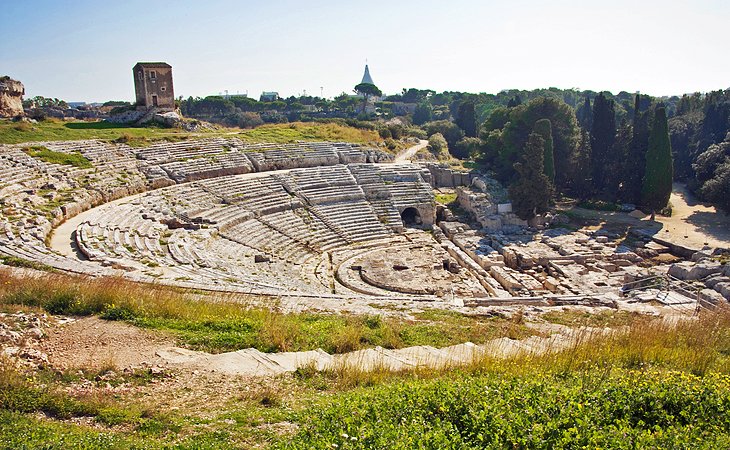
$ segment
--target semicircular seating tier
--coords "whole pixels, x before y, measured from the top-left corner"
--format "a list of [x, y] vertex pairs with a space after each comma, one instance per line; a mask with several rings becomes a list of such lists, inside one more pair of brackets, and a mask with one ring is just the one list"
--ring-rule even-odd
[[[0, 146], [0, 256], [22, 258], [65, 270], [96, 275], [121, 273], [135, 279], [215, 289], [230, 289], [273, 294], [288, 292], [314, 295], [352, 293], [343, 286], [333, 286], [337, 262], [356, 249], [404, 242], [401, 214], [408, 208], [417, 209], [426, 220], [435, 215], [429, 170], [410, 164], [386, 164], [392, 157], [375, 149], [346, 143], [247, 144], [237, 139], [217, 138], [156, 144], [143, 149], [95, 140], [85, 141], [32, 143], [56, 152], [81, 154], [93, 164], [90, 169], [50, 163], [29, 155], [26, 145]], [[50, 240], [51, 231], [63, 223], [55, 236]]]

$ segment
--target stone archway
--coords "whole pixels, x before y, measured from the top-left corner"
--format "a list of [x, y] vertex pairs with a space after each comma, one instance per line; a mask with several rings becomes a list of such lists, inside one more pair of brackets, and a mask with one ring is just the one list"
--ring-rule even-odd
[[417, 226], [422, 225], [422, 220], [419, 212], [416, 208], [412, 207], [407, 207], [409, 208], [404, 209], [401, 214], [401, 218], [403, 222], [404, 226]]

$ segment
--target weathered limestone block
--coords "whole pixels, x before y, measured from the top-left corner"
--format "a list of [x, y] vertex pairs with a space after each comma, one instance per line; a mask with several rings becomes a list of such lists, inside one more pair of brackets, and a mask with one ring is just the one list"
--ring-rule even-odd
[[6, 76], [0, 78], [0, 117], [15, 117], [23, 114], [22, 97], [25, 93], [23, 84]]
[[714, 287], [715, 291], [720, 293], [726, 300], [730, 301], [730, 282], [720, 282], [722, 283], [717, 283]]
[[548, 290], [553, 293], [557, 293], [560, 285], [560, 281], [555, 278], [551, 276], [547, 276], [543, 281], [542, 284], [545, 289]]
[[721, 282], [730, 282], [730, 277], [725, 276], [722, 274], [714, 274], [706, 279], [704, 282], [705, 286], [706, 286], [711, 289], [717, 284]]
[[489, 274], [501, 284], [506, 290], [510, 291], [522, 289], [523, 285], [505, 268], [497, 266], [492, 266], [489, 271]]
[[722, 294], [718, 292], [711, 289], [703, 289], [699, 292], [702, 299], [716, 305], [722, 303], [725, 299]]
[[713, 274], [722, 272], [725, 268], [718, 263], [704, 261], [699, 263], [683, 262], [677, 263], [672, 265], [669, 270], [669, 275], [673, 276], [681, 280], [696, 280], [703, 279], [708, 276]]

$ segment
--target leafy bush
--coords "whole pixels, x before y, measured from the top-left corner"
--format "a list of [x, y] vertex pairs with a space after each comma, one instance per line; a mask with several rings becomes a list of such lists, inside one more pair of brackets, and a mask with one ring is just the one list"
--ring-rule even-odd
[[598, 200], [592, 200], [588, 199], [579, 203], [578, 206], [582, 208], [601, 211], [621, 211], [621, 206], [615, 203]]
[[448, 379], [406, 381], [369, 388], [362, 388], [314, 406], [302, 414], [299, 421], [303, 428], [291, 442], [283, 443], [277, 448], [387, 448], [400, 449], [423, 448], [456, 449], [507, 448], [726, 448], [730, 443], [730, 417], [726, 412], [730, 404], [730, 376], [714, 375], [702, 378], [679, 372], [633, 371], [617, 371], [610, 374], [597, 370], [591, 373], [569, 374], [530, 373], [526, 375], [491, 373], [478, 376], [451, 374]]

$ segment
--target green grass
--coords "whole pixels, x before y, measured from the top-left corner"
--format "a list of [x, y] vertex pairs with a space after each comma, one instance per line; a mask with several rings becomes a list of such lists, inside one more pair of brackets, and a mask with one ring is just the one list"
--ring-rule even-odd
[[457, 194], [455, 193], [437, 193], [436, 195], [435, 193], [435, 198], [436, 202], [445, 205], [447, 205], [455, 202], [457, 198]]
[[13, 267], [28, 268], [37, 270], [50, 272], [55, 270], [54, 268], [45, 264], [35, 261], [25, 259], [20, 257], [0, 255], [0, 262], [5, 265]]
[[[223, 388], [207, 395], [227, 395], [226, 400], [201, 409], [188, 409], [195, 388], [180, 387], [161, 400], [155, 397], [178, 383], [158, 386], [167, 379], [150, 380], [142, 374], [122, 375], [139, 390], [135, 395], [69, 394], [66, 387], [81, 380], [75, 374], [44, 371], [31, 375], [14, 372], [5, 361], [0, 361], [0, 445], [9, 448], [363, 448], [728, 448], [730, 441], [730, 315], [726, 311], [708, 312], [673, 322], [615, 312], [598, 313], [597, 318], [567, 311], [542, 314], [544, 319], [568, 325], [620, 326], [613, 333], [587, 334], [563, 350], [539, 354], [523, 354], [504, 359], [487, 355], [462, 368], [422, 368], [397, 372], [380, 369], [336, 368], [322, 373], [306, 367], [289, 376], [246, 380], [242, 389]], [[179, 290], [137, 285], [116, 279], [89, 280], [53, 274], [19, 282], [0, 270], [0, 306], [23, 309], [17, 305], [41, 306], [50, 311], [103, 314], [110, 319], [161, 322], [148, 325], [204, 337], [245, 336], [253, 346], [270, 345], [274, 337], [293, 346], [336, 342], [329, 337], [344, 332], [343, 341], [365, 345], [384, 338], [390, 326], [385, 318], [271, 313], [221, 302], [211, 303], [190, 299]], [[489, 335], [497, 327], [523, 327], [518, 315], [511, 321], [489, 316], [465, 316], [454, 311], [431, 309], [415, 314], [415, 320], [400, 327], [431, 326], [428, 336], [451, 332], [461, 340], [470, 333]], [[72, 424], [68, 419], [89, 417], [94, 428]], [[82, 379], [91, 381], [97, 374], [88, 371]], [[104, 383], [92, 381], [101, 390]]]
[[6, 120], [0, 120], [0, 144], [14, 144], [27, 142], [99, 139], [117, 142], [139, 147], [147, 146], [161, 140], [172, 141], [194, 138], [217, 137], [221, 136], [236, 137], [248, 142], [256, 143], [260, 142], [285, 143], [300, 141], [340, 141], [358, 143], [379, 143], [383, 141], [376, 131], [363, 130], [348, 126], [332, 123], [300, 122], [264, 125], [253, 129], [245, 130], [234, 128], [219, 127], [215, 130], [192, 133], [177, 128], [141, 127], [130, 127], [126, 125], [103, 122], [78, 121], [70, 122], [49, 119], [33, 124], [22, 122], [18, 123]]
[[300, 122], [295, 122], [287, 124], [279, 124], [265, 125], [238, 133], [236, 137], [248, 142], [260, 142], [287, 143], [299, 141], [340, 141], [358, 143], [375, 143], [383, 141], [376, 131], [359, 129], [349, 126], [332, 123]]
[[417, 345], [447, 346], [466, 342], [483, 343], [495, 338], [505, 336], [519, 338], [534, 334], [524, 324], [498, 317], [473, 317], [445, 311], [429, 310], [416, 316], [415, 320], [375, 316], [304, 313], [285, 314], [267, 308], [247, 306], [245, 297], [211, 295], [203, 298], [180, 289], [136, 284], [117, 278], [84, 278], [52, 273], [30, 279], [21, 279], [0, 270], [0, 305], [14, 305], [40, 308], [52, 314], [88, 315], [96, 314], [107, 320], [125, 321], [140, 327], [165, 331], [173, 334], [180, 345], [196, 350], [218, 353], [252, 347], [264, 352], [303, 351], [321, 348], [330, 353], [341, 353], [372, 347], [399, 348]]
[[[48, 119], [35, 124], [23, 123], [18, 123], [6, 120], [0, 120], [0, 144], [14, 144], [27, 142], [77, 140], [91, 139], [115, 140], [125, 136], [136, 138], [144, 138], [150, 140], [158, 140], [193, 135], [180, 129], [147, 127], [135, 127], [98, 121], [94, 122], [80, 121], [70, 122]], [[204, 132], [197, 136], [208, 136]]]
[[67, 165], [85, 169], [93, 167], [92, 163], [79, 152], [72, 152], [70, 153], [53, 151], [43, 146], [30, 146], [23, 149], [28, 155], [40, 159], [45, 162], [54, 164]]

